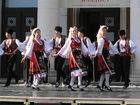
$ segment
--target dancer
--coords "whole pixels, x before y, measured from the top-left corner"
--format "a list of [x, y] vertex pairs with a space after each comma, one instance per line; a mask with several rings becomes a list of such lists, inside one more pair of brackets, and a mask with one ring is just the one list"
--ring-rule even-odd
[[116, 75], [118, 80], [120, 80], [120, 78], [122, 75], [123, 73], [124, 79], [124, 84], [123, 89], [127, 89], [125, 88], [129, 87], [129, 83], [130, 81], [129, 77], [130, 71], [130, 62], [131, 58], [130, 56], [132, 53], [133, 55], [136, 50], [136, 46], [135, 43], [127, 38], [126, 39], [126, 35], [125, 30], [120, 30], [119, 29], [118, 34], [120, 38], [115, 44], [114, 46], [117, 48], [120, 53], [121, 54], [116, 56], [117, 58], [115, 64], [116, 65], [115, 68], [116, 66], [115, 70], [117, 75]]
[[21, 61], [21, 63], [27, 58], [31, 59], [30, 60], [30, 67], [29, 74], [32, 74], [33, 76], [33, 85], [32, 87], [38, 91], [40, 90], [39, 85], [38, 87], [39, 81], [39, 79], [42, 77], [46, 77], [47, 73], [47, 70], [46, 65], [44, 59], [44, 52], [47, 56], [48, 55], [50, 51], [47, 46], [46, 42], [41, 39], [41, 32], [39, 28], [35, 28], [34, 30], [33, 28], [33, 31], [29, 41], [26, 47], [28, 47], [25, 49], [27, 49], [23, 58]]
[[96, 56], [93, 57], [99, 56], [98, 57], [98, 72], [101, 73], [100, 80], [98, 86], [98, 88], [102, 91], [104, 91], [102, 86], [103, 84], [104, 78], [105, 80], [105, 86], [109, 91], [113, 91], [112, 90], [110, 87], [109, 80], [111, 73], [110, 69], [113, 67], [109, 66], [109, 64], [108, 64], [110, 59], [109, 52], [112, 52], [112, 54], [117, 54], [119, 53], [117, 49], [113, 46], [110, 40], [108, 40], [106, 36], [107, 34], [108, 27], [104, 25], [99, 27], [101, 28], [98, 30], [97, 37], [97, 41], [98, 45], [96, 53]]
[[6, 31], [5, 35], [7, 39], [4, 40], [0, 46], [0, 47], [5, 49], [4, 55], [6, 56], [7, 66], [6, 65], [7, 69], [6, 67], [7, 75], [7, 80], [4, 86], [4, 87], [8, 87], [9, 86], [11, 82], [11, 78], [14, 77], [15, 79], [15, 83], [17, 84], [20, 79], [19, 76], [16, 75], [13, 70], [13, 67], [16, 61], [17, 53], [16, 53], [18, 49], [19, 45], [20, 47], [21, 42], [17, 39], [12, 36], [13, 32], [13, 29], [9, 28], [6, 30]]
[[71, 72], [71, 79], [69, 87], [72, 91], [75, 91], [73, 85], [74, 87], [74, 83], [77, 76], [78, 78], [78, 86], [81, 91], [85, 91], [84, 90], [82, 86], [82, 77], [83, 75], [87, 75], [86, 67], [85, 66], [81, 57], [81, 55], [82, 51], [85, 56], [88, 54], [88, 50], [81, 40], [81, 39], [77, 37], [77, 27], [71, 27], [69, 31], [69, 36], [65, 44], [62, 48], [57, 54], [53, 54], [54, 57], [57, 57], [58, 55], [64, 58], [66, 58], [68, 55], [69, 53], [69, 69]]
[[[54, 30], [55, 36], [55, 37], [50, 40], [50, 43], [53, 47], [54, 48], [50, 51], [53, 51], [57, 54], [61, 49], [65, 43], [67, 39], [68, 38], [64, 35], [61, 35], [62, 29], [62, 27], [58, 26], [56, 26]], [[60, 77], [64, 78], [63, 79], [63, 83], [65, 84], [66, 75], [65, 74], [62, 69], [63, 69], [63, 65], [64, 65], [65, 58], [61, 57], [62, 56], [57, 56], [56, 58], [55, 56], [54, 65], [55, 69], [57, 73], [56, 82], [55, 86], [56, 88], [59, 87], [60, 83]]]
[[[87, 75], [82, 78], [85, 80], [86, 83], [85, 86], [86, 88], [90, 83], [93, 78], [93, 65], [92, 61], [89, 56], [84, 57], [86, 56], [82, 56], [83, 58], [84, 63], [86, 66], [88, 73]], [[91, 45], [92, 47], [92, 44], [89, 38], [85, 36], [86, 32], [86, 29], [84, 27], [80, 27], [78, 30], [78, 37], [83, 40], [83, 42], [88, 49], [90, 48]], [[93, 51], [94, 54], [96, 50], [95, 49], [95, 47], [91, 48], [94, 49], [94, 53]]]

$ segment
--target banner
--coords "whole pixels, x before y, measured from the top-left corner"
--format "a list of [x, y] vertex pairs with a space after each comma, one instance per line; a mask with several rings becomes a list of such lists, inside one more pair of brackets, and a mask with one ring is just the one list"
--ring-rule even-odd
[[130, 7], [130, 0], [60, 0], [60, 8], [114, 8], [117, 7], [115, 8], [126, 7]]

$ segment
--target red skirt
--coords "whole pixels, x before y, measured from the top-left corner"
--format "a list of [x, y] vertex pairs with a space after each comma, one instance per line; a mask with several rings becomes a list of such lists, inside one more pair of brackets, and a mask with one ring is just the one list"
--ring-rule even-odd
[[104, 60], [105, 58], [103, 60], [103, 56], [101, 55], [99, 55], [98, 58], [98, 72], [100, 73], [104, 73], [102, 72], [108, 71], [108, 69], [106, 65]]

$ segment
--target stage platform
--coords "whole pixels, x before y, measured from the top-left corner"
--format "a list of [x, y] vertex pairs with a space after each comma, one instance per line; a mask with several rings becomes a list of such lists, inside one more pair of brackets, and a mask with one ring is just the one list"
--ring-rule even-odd
[[55, 88], [55, 86], [50, 84], [46, 84], [40, 85], [40, 87], [41, 91], [37, 91], [31, 88], [28, 88], [26, 87], [22, 84], [16, 84], [18, 85], [12, 84], [8, 87], [4, 87], [3, 88], [4, 84], [0, 84], [0, 105], [140, 105], [140, 86], [132, 85], [129, 88], [125, 89], [121, 88], [124, 86], [116, 86], [112, 85], [111, 87], [113, 91], [111, 92], [105, 89], [104, 90], [106, 91], [102, 92], [95, 86], [93, 84], [86, 88], [83, 89], [86, 91], [81, 91], [75, 86], [76, 91], [72, 91], [65, 86], [61, 86], [57, 88]]

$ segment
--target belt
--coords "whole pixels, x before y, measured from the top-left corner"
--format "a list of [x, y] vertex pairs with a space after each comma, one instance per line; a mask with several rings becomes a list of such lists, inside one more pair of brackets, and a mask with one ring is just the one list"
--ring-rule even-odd
[[72, 48], [72, 50], [81, 50], [81, 48]]
[[130, 56], [130, 54], [125, 52], [121, 52], [121, 56]]

